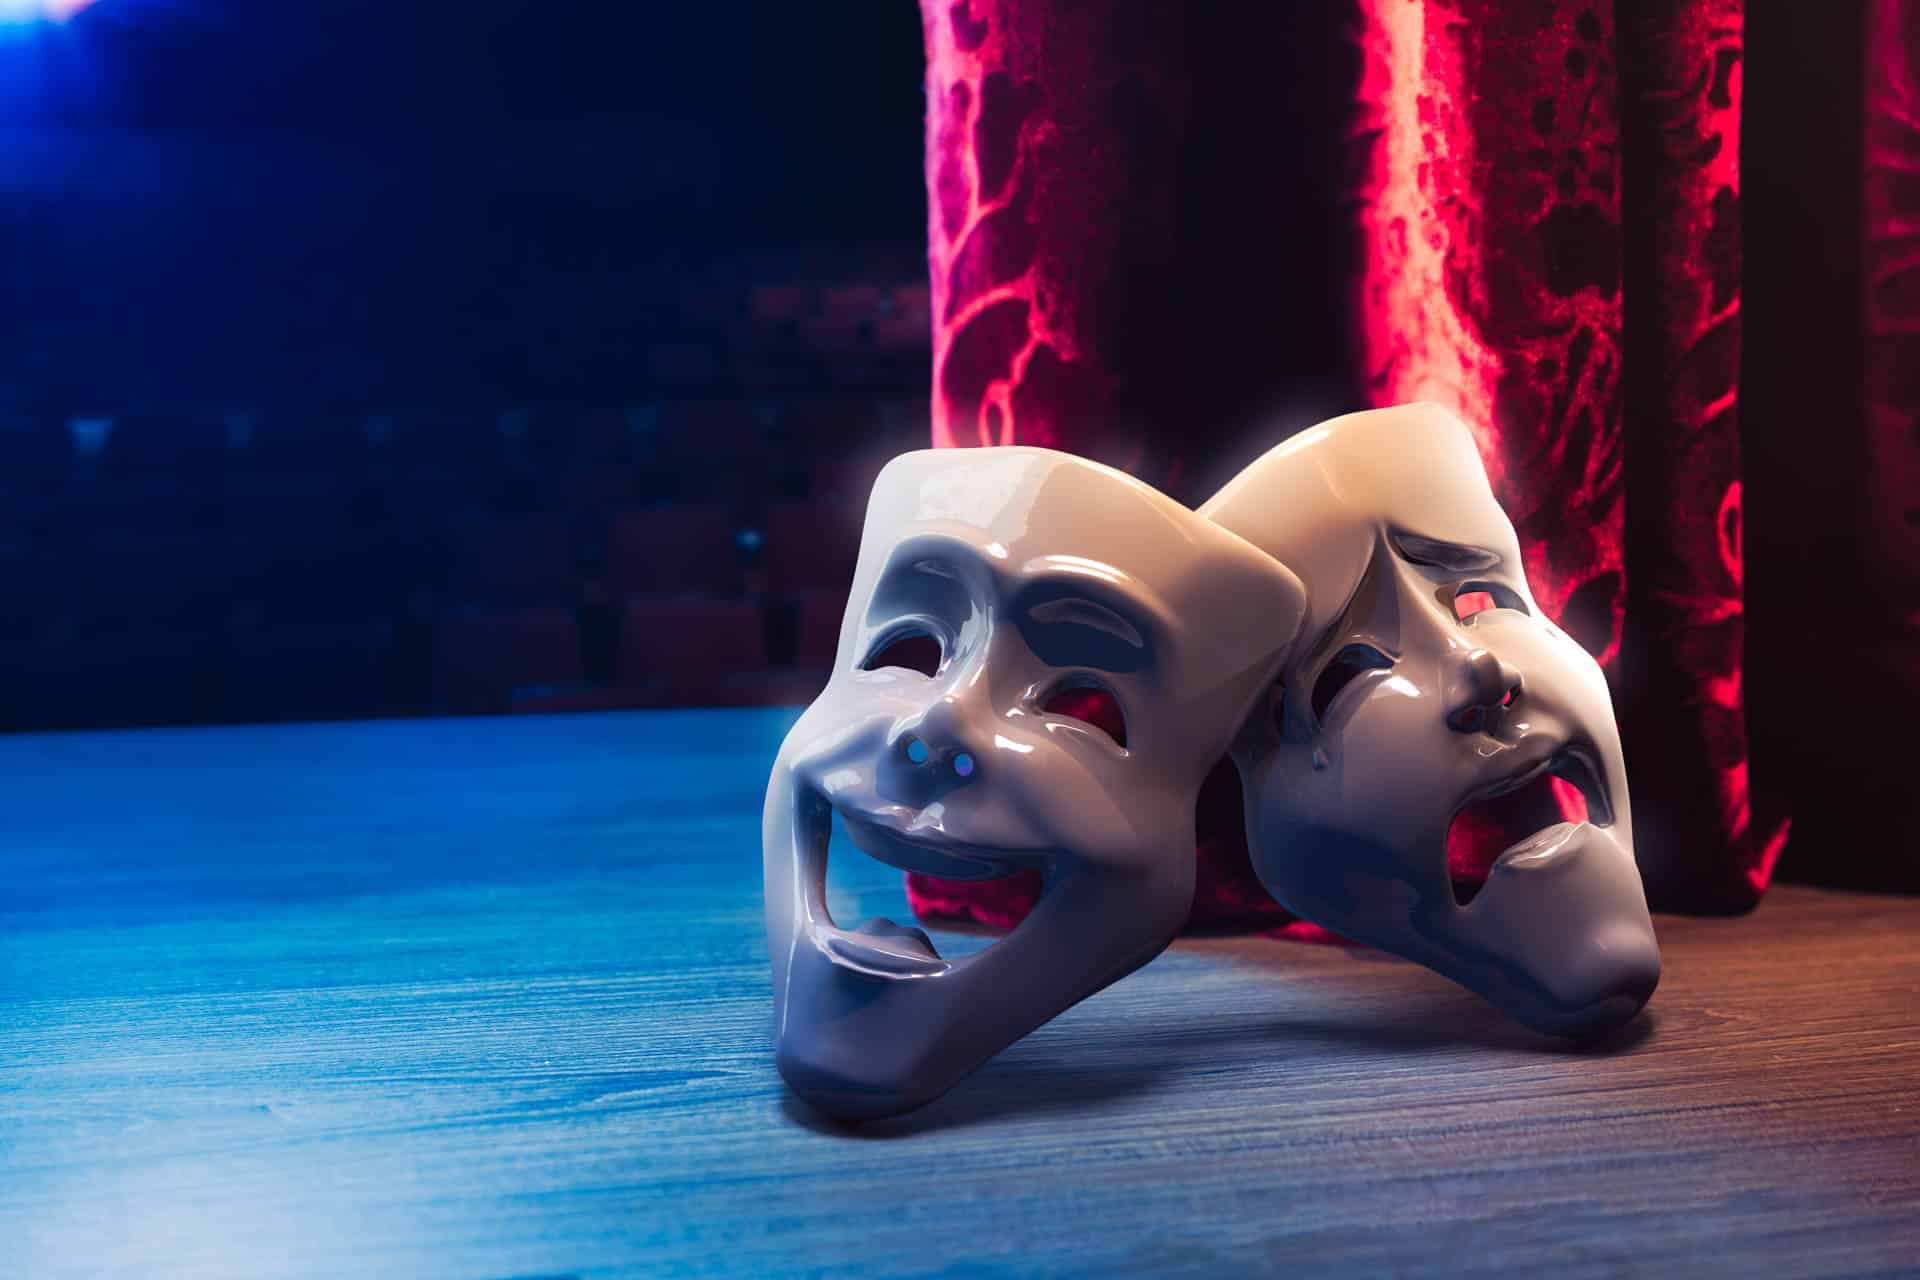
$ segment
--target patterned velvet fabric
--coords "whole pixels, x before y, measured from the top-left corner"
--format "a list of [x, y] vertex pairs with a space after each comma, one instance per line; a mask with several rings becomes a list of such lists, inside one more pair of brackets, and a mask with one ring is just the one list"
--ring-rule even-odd
[[1920, 890], [1920, 792], [1915, 785], [1913, 725], [1920, 720], [1920, 2], [1871, 0], [1813, 14], [1798, 7], [1753, 6], [1752, 21], [1770, 79], [1795, 77], [1795, 94], [1760, 122], [1787, 145], [1779, 151], [1750, 130], [1748, 147], [1771, 181], [1753, 229], [1764, 247], [1753, 289], [1779, 271], [1788, 281], [1764, 292], [1763, 346], [1742, 376], [1751, 411], [1777, 414], [1761, 438], [1795, 442], [1750, 476], [1770, 497], [1749, 526], [1768, 540], [1766, 615], [1756, 688], [1768, 721], [1756, 762], [1762, 784], [1789, 789], [1795, 835], [1781, 866], [1796, 878], [1867, 888]]
[[1880, 613], [1871, 629], [1884, 637], [1875, 673], [1897, 684], [1904, 707], [1920, 711], [1920, 547], [1920, 0], [1872, 0], [1867, 9], [1864, 39], [1863, 289], [1869, 528], [1865, 566]]
[[1636, 833], [1657, 903], [1715, 910], [1746, 908], [1763, 892], [1788, 830], [1778, 799], [1751, 795], [1745, 718], [1743, 496], [1737, 391], [1741, 352], [1740, 116], [1744, 81], [1741, 0], [1663, 0], [1619, 8], [1624, 192], [1623, 319], [1627, 590], [1621, 671], [1622, 722], [1636, 803]]
[[1149, 278], [1151, 264], [1168, 256], [1177, 187], [1174, 162], [1187, 96], [1175, 10], [1150, 4], [1088, 5], [927, 0], [922, 9], [928, 57], [927, 179], [930, 193], [929, 250], [934, 312], [933, 441], [940, 447], [1021, 443], [1080, 453], [1165, 485], [1171, 477], [1167, 450], [1148, 447], [1140, 389], [1131, 382], [1152, 366], [1153, 340], [1170, 320], [1164, 287]]
[[[1351, 407], [1438, 399], [1475, 426], [1496, 492], [1517, 526], [1530, 581], [1544, 609], [1600, 660], [1614, 687], [1631, 769], [1637, 840], [1656, 907], [1728, 912], [1757, 902], [1788, 837], [1788, 785], [1755, 791], [1749, 771], [1745, 502], [1741, 432], [1743, 0], [1350, 0], [1345, 29], [1358, 50], [1339, 186], [1353, 251], [1344, 327], [1353, 371]], [[1138, 308], [1174, 297], [1116, 286], [1136, 267], [1162, 261], [1180, 205], [1160, 183], [1177, 168], [1178, 130], [1195, 95], [1172, 6], [1106, 29], [1096, 7], [1055, 0], [922, 0], [928, 54], [930, 255], [936, 301], [934, 439], [940, 446], [1022, 441], [1088, 452], [1164, 485], [1197, 464], [1189, 436], [1155, 418], [1166, 410], [1127, 390], [1155, 348], [1117, 338], [1155, 326]], [[1872, 527], [1864, 581], [1896, 584], [1901, 605], [1884, 611], [1883, 681], [1920, 686], [1920, 330], [1920, 16], [1920, 0], [1872, 0], [1852, 86], [1865, 101], [1864, 224], [1856, 238], [1864, 281], [1867, 484], [1846, 472]], [[1252, 879], [1234, 809], [1238, 785], [1216, 773], [1201, 804], [1197, 926], [1274, 926], [1286, 920]], [[1031, 905], [1037, 884], [947, 885], [913, 878], [916, 909], [1007, 926]], [[1448, 852], [1457, 879], [1482, 878], [1507, 833], [1459, 830]], [[1235, 171], [1179, 173], [1231, 200]], [[1248, 83], [1245, 110], [1274, 110], [1270, 97]], [[1273, 130], [1330, 124], [1274, 117]], [[1781, 82], [1780, 98], [1819, 89]]]
[[[1623, 518], [1626, 447], [1620, 426], [1621, 332], [1620, 128], [1611, 12], [1586, 0], [1469, 0], [1458, 5], [1367, 0], [1359, 30], [1365, 58], [1358, 99], [1356, 218], [1362, 241], [1356, 333], [1368, 402], [1383, 405], [1423, 399], [1445, 402], [1476, 428], [1496, 494], [1516, 525], [1530, 583], [1543, 609], [1617, 676], [1625, 586]], [[1448, 851], [1455, 880], [1478, 881], [1508, 840], [1503, 830], [1457, 831]]]

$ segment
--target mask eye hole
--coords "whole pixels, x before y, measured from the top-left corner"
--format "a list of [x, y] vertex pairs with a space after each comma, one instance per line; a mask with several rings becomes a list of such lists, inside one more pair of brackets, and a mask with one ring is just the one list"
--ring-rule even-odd
[[880, 646], [862, 665], [863, 670], [872, 671], [890, 667], [915, 671], [924, 676], [931, 677], [936, 673], [944, 656], [943, 646], [937, 638], [925, 630], [913, 630], [893, 634], [885, 639]]
[[1117, 700], [1109, 690], [1091, 681], [1074, 680], [1057, 687], [1041, 701], [1040, 710], [1044, 713], [1082, 721], [1103, 732], [1123, 749], [1127, 746], [1127, 734], [1125, 718]]
[[1316, 719], [1324, 719], [1327, 710], [1346, 686], [1366, 671], [1392, 667], [1392, 660], [1385, 654], [1369, 644], [1355, 643], [1344, 647], [1330, 660], [1317, 679], [1312, 692], [1311, 705]]
[[1510, 609], [1528, 613], [1526, 605], [1514, 591], [1499, 583], [1476, 581], [1462, 584], [1454, 593], [1453, 605], [1457, 620], [1464, 622], [1480, 613], [1496, 609]]

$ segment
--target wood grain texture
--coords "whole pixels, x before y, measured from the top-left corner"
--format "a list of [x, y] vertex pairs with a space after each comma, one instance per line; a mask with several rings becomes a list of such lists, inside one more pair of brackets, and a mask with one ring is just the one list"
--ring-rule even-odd
[[[1374, 953], [1251, 939], [1194, 940], [1047, 1026], [922, 1113], [852, 1132], [823, 1123], [786, 1098], [771, 1063], [756, 827], [764, 770], [792, 713], [749, 710], [0, 738], [0, 1271], [10, 1275], [396, 1276], [1217, 1274], [1904, 1276], [1920, 1271], [1920, 901], [1780, 888], [1746, 919], [1660, 918], [1668, 977], [1636, 1031], [1603, 1053], [1558, 1051], [1434, 976]], [[835, 844], [833, 906], [842, 917], [905, 911], [896, 876]], [[940, 934], [949, 954], [985, 940]]]

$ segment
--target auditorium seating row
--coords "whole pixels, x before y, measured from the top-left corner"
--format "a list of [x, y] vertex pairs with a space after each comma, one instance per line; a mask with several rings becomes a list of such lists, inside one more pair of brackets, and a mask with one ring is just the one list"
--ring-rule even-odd
[[65, 728], [93, 722], [103, 706], [123, 725], [685, 705], [732, 705], [808, 701], [819, 688], [832, 661], [845, 597], [838, 591], [820, 590], [782, 599], [647, 595], [605, 605], [463, 608], [426, 620], [301, 621], [266, 624], [245, 618], [204, 625], [136, 620], [14, 629], [0, 636], [0, 722], [17, 729]]
[[772, 477], [782, 486], [805, 488], [820, 459], [857, 455], [866, 443], [924, 436], [924, 408], [914, 400], [845, 397], [667, 400], [614, 409], [560, 407], [475, 409], [455, 413], [352, 411], [230, 411], [215, 414], [66, 413], [0, 404], [0, 488], [22, 480], [39, 487], [85, 477], [130, 489], [153, 478], [168, 484], [216, 483], [224, 477], [293, 476], [315, 481], [390, 473], [438, 471], [469, 485], [493, 469], [522, 468], [550, 481], [572, 471], [630, 470], [640, 483], [665, 482], [676, 494], [741, 475]]
[[395, 610], [416, 598], [436, 607], [558, 605], [639, 595], [777, 595], [844, 586], [851, 576], [862, 511], [858, 499], [779, 502], [745, 512], [717, 504], [677, 504], [617, 512], [605, 521], [566, 513], [535, 513], [429, 531], [391, 523], [342, 528], [292, 523], [278, 530], [44, 532], [0, 545], [0, 609], [12, 617], [171, 622], [254, 609], [273, 617], [350, 619]]
[[912, 403], [841, 399], [668, 401], [624, 410], [417, 414], [210, 415], [190, 421], [130, 414], [107, 422], [0, 414], [0, 673], [0, 730], [561, 707], [804, 700], [818, 686], [856, 551], [866, 489], [885, 458], [926, 438]]
[[540, 607], [501, 611], [465, 611], [441, 619], [434, 633], [433, 696], [436, 709], [459, 712], [673, 705], [731, 705], [808, 701], [818, 690], [832, 662], [845, 601], [844, 592], [823, 590], [775, 601], [688, 596], [631, 598], [615, 608], [574, 610]]

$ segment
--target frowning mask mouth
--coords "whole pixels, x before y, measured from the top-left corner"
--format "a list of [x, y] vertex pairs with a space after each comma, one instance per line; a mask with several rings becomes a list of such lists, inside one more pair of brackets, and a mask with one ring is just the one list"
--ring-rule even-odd
[[1454, 869], [1455, 899], [1463, 906], [1478, 893], [1480, 878], [1459, 875], [1461, 867], [1486, 866], [1485, 850], [1499, 849], [1495, 863], [1546, 859], [1560, 850], [1583, 823], [1602, 828], [1613, 825], [1613, 812], [1591, 748], [1564, 744], [1538, 765], [1474, 791], [1456, 810], [1449, 825], [1447, 844], [1449, 867]]
[[869, 809], [822, 801], [803, 807], [816, 815], [806, 823], [800, 854], [814, 945], [834, 964], [884, 980], [936, 978], [967, 962], [942, 959], [926, 931], [881, 917], [863, 922], [852, 930], [841, 929], [833, 920], [826, 900], [825, 887], [833, 815], [838, 815], [852, 844], [868, 856], [897, 869], [959, 880], [977, 881], [1003, 878], [1026, 866], [1046, 863], [1045, 853], [988, 849], [951, 838], [940, 825], [943, 815], [937, 804], [918, 810], [892, 805]]

